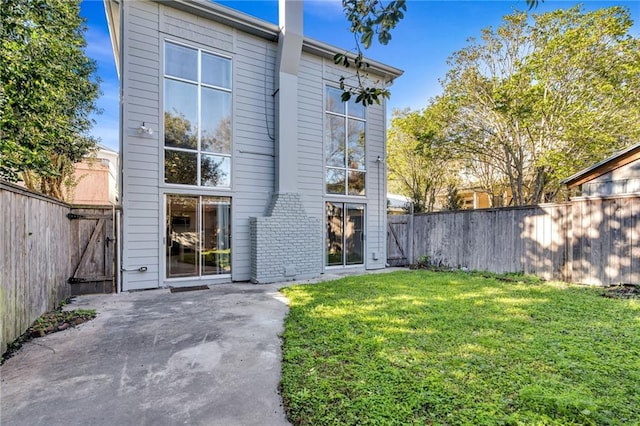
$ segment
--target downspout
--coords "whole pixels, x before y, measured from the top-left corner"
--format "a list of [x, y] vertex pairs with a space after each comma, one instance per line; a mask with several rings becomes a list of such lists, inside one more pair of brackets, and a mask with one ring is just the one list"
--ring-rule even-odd
[[124, 0], [120, 0], [118, 4], [119, 12], [119, 36], [118, 51], [119, 57], [118, 66], [119, 88], [119, 157], [118, 184], [119, 200], [121, 208], [117, 217], [117, 224], [118, 234], [116, 244], [117, 251], [116, 256], [117, 260], [116, 262], [117, 280], [116, 284], [117, 292], [123, 292], [123, 286], [122, 253], [123, 251], [124, 241], [123, 225], [124, 205], [123, 171], [124, 165], [123, 156], [122, 158], [124, 139], [124, 122], [123, 118], [124, 110], [124, 86], [123, 82], [124, 78], [124, 29], [125, 25], [124, 18], [124, 8], [123, 4]]

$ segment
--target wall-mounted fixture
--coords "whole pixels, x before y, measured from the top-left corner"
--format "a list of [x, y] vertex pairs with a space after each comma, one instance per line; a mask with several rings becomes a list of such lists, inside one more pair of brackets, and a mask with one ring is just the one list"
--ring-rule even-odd
[[143, 134], [153, 135], [153, 129], [145, 125], [145, 122], [142, 122], [141, 126], [138, 129], [138, 133], [142, 135]]
[[381, 163], [385, 162], [384, 161], [383, 158], [379, 155], [378, 154], [376, 161], [376, 162]]

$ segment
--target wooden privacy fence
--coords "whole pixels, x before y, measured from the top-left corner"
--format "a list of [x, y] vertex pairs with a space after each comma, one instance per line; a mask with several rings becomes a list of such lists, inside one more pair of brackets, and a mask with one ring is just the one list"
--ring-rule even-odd
[[[546, 279], [556, 279], [588, 284], [607, 285], [622, 283], [640, 284], [640, 195], [595, 198], [577, 198], [568, 203], [497, 209], [467, 210], [411, 215], [388, 216], [388, 248], [389, 260], [397, 265], [402, 253], [408, 254], [406, 264], [415, 263], [422, 256], [435, 264], [501, 273], [510, 272], [521, 272], [538, 275]], [[403, 225], [407, 230], [399, 230]]]
[[72, 206], [49, 197], [34, 193], [15, 185], [0, 181], [0, 318], [1, 322], [0, 353], [4, 353], [9, 343], [19, 336], [43, 313], [56, 307], [60, 302], [70, 295], [88, 292], [110, 292], [114, 290], [115, 231], [113, 224], [117, 210], [110, 206]]

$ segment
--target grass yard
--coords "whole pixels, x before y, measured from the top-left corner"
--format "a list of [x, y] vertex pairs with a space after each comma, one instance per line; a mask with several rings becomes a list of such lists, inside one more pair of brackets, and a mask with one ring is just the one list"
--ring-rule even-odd
[[348, 424], [405, 425], [409, 424], [478, 425], [520, 424], [525, 425], [640, 425], [640, 299], [604, 299], [602, 290], [555, 283], [545, 283], [529, 278], [519, 282], [507, 282], [477, 274], [408, 271], [385, 274], [357, 276], [315, 285], [295, 286], [281, 290], [290, 298], [291, 306], [284, 331], [282, 392], [290, 421], [299, 425]]

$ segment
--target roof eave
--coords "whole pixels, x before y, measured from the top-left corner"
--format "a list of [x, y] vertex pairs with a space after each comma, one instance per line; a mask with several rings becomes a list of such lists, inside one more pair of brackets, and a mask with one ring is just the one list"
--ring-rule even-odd
[[120, 4], [119, 0], [104, 0], [104, 5], [108, 29], [110, 37], [117, 72], [120, 77], [120, 39]]
[[[321, 57], [332, 59], [336, 53], [341, 53], [342, 49], [338, 47], [321, 42], [314, 39], [305, 38], [303, 44], [303, 51], [314, 54]], [[391, 81], [403, 74], [403, 71], [397, 68], [366, 58], [364, 59], [369, 65], [368, 70], [374, 73], [385, 77], [389, 81]], [[346, 53], [352, 60], [356, 55], [350, 53]]]
[[[152, 0], [158, 3], [163, 4], [219, 22], [271, 41], [276, 42], [280, 32], [278, 26], [264, 21], [246, 14], [207, 0]], [[335, 54], [345, 50], [307, 37], [303, 38], [303, 51], [333, 60]], [[388, 83], [403, 74], [402, 70], [367, 58], [366, 60], [370, 65], [368, 71], [383, 76]], [[353, 59], [355, 55], [347, 54]]]
[[596, 164], [585, 169], [561, 181], [561, 183], [565, 185], [570, 189], [574, 188], [593, 179], [632, 162], [640, 159], [640, 143], [638, 143]]

